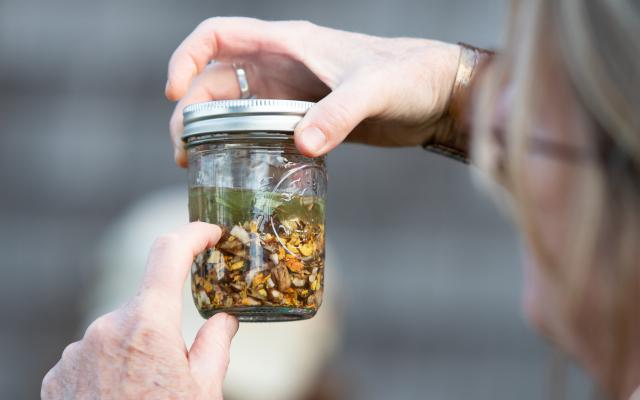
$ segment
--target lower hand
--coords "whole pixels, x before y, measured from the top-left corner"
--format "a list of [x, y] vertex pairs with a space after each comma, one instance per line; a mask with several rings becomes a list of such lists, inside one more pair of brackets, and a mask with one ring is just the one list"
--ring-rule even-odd
[[182, 289], [194, 256], [219, 241], [220, 229], [216, 226], [195, 221], [174, 232], [157, 239], [151, 251], [142, 285], [138, 294], [126, 305], [99, 318], [90, 325], [82, 339], [67, 346], [58, 362], [44, 378], [41, 393], [42, 399], [84, 399], [107, 398], [129, 399], [152, 398], [216, 399], [222, 399], [222, 383], [228, 365], [230, 343], [238, 328], [238, 320], [225, 314], [219, 314], [206, 321], [199, 331], [191, 348], [187, 350], [181, 331]]

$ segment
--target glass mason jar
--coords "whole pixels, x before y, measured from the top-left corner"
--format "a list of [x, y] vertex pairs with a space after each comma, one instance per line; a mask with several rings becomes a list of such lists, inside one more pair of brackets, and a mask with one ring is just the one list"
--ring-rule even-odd
[[247, 99], [216, 101], [191, 105], [184, 110], [184, 140], [188, 152], [189, 166], [189, 212], [191, 221], [203, 221], [219, 225], [224, 232], [216, 246], [195, 257], [191, 272], [193, 299], [201, 315], [207, 319], [220, 311], [235, 315], [241, 321], [285, 321], [311, 318], [322, 303], [324, 273], [325, 201], [327, 182], [324, 157], [308, 158], [299, 153], [294, 145], [292, 134], [295, 126], [314, 103], [282, 100]]

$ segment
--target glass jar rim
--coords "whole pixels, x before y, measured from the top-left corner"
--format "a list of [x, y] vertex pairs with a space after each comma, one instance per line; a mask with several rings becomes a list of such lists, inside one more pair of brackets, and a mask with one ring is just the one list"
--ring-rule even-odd
[[275, 144], [280, 143], [283, 145], [294, 145], [293, 134], [289, 132], [243, 131], [238, 131], [234, 132], [225, 132], [205, 133], [191, 136], [185, 139], [185, 148], [189, 149], [204, 144], [248, 144], [252, 145], [265, 144]]

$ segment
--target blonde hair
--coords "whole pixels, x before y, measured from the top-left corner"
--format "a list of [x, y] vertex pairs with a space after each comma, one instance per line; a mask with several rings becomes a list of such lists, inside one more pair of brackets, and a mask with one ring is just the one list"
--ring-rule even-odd
[[[583, 329], [580, 310], [588, 297], [598, 299], [598, 309], [593, 311], [604, 325], [598, 333], [606, 332], [605, 361], [608, 365], [604, 384], [615, 397], [621, 397], [633, 339], [640, 340], [639, 314], [640, 300], [640, 4], [631, 0], [539, 0], [513, 3], [507, 49], [485, 75], [476, 100], [474, 157], [477, 164], [508, 189], [515, 218], [557, 285], [570, 295], [567, 308], [561, 311], [574, 330]], [[559, 261], [547, 254], [532, 216], [526, 188], [526, 156], [532, 140], [531, 128], [536, 117], [532, 111], [540, 100], [550, 95], [539, 79], [552, 41], [569, 79], [569, 84], [587, 118], [591, 162], [583, 167], [576, 177], [578, 192], [570, 195], [575, 204], [569, 219], [571, 240], [565, 256]], [[508, 80], [515, 93], [507, 123], [508, 134], [502, 142], [504, 158], [496, 157], [501, 148], [490, 131], [499, 90]], [[589, 286], [595, 279], [598, 283], [597, 294]], [[603, 251], [607, 256], [603, 266]]]

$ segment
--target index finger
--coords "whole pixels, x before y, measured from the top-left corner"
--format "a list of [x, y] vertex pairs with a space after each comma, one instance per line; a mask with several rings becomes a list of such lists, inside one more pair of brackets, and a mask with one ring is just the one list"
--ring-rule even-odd
[[163, 311], [169, 313], [169, 317], [179, 322], [182, 302], [182, 289], [195, 256], [207, 248], [212, 247], [218, 242], [222, 231], [218, 226], [202, 222], [192, 222], [171, 233], [159, 237], [154, 243], [150, 252], [143, 280], [139, 294], [143, 302], [147, 300], [161, 300]]
[[165, 94], [169, 100], [176, 101], [185, 95], [193, 78], [203, 70], [211, 60], [234, 62], [262, 51], [270, 51], [282, 53], [289, 53], [291, 49], [290, 45], [293, 35], [287, 35], [279, 27], [289, 22], [270, 22], [251, 18], [239, 17], [209, 18], [199, 24], [196, 28], [178, 47], [171, 56], [168, 68], [168, 77]]

